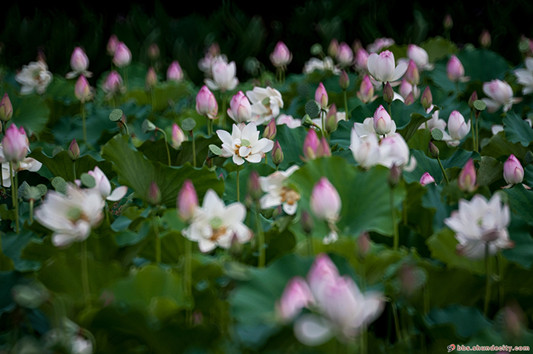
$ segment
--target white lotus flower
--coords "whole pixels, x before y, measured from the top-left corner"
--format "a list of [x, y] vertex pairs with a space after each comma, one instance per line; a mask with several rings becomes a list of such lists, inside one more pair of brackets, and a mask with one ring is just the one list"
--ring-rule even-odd
[[285, 124], [286, 125], [291, 129], [293, 129], [301, 126], [302, 124], [301, 120], [285, 114], [280, 114], [277, 119], [276, 122], [277, 125], [281, 125]]
[[399, 62], [397, 66], [396, 66], [393, 52], [386, 50], [379, 54], [375, 53], [370, 54], [367, 61], [367, 65], [369, 74], [377, 81], [383, 83], [388, 82], [392, 83], [399, 80], [401, 77], [407, 70], [407, 63], [403, 61]]
[[226, 157], [232, 157], [234, 164], [241, 165], [246, 161], [253, 163], [259, 163], [264, 155], [266, 153], [272, 150], [274, 144], [272, 140], [264, 138], [259, 139], [259, 132], [254, 122], [246, 124], [242, 123], [238, 125], [233, 124], [232, 134], [230, 135], [226, 130], [217, 130], [216, 132], [222, 143], [222, 151], [221, 156]]
[[24, 65], [21, 71], [17, 73], [15, 77], [16, 81], [22, 85], [21, 90], [21, 94], [29, 94], [35, 91], [40, 94], [43, 94], [48, 86], [52, 79], [52, 73], [48, 69], [47, 65], [44, 61], [40, 60], [36, 62], [31, 62], [27, 65]]
[[202, 252], [209, 252], [218, 246], [226, 249], [230, 248], [235, 239], [238, 243], [244, 243], [248, 241], [252, 238], [252, 233], [250, 229], [243, 224], [246, 214], [246, 209], [242, 203], [236, 202], [226, 206], [224, 203], [212, 189], [209, 189], [205, 195], [202, 207], [197, 207], [194, 212], [191, 224], [181, 232], [185, 237], [192, 241], [198, 242], [199, 247]]
[[251, 121], [255, 122], [258, 125], [268, 122], [273, 118], [277, 118], [280, 114], [280, 109], [283, 108], [284, 104], [281, 94], [278, 90], [270, 87], [263, 88], [259, 87], [254, 87], [254, 89], [245, 93], [251, 103], [252, 113]]
[[49, 191], [40, 207], [35, 212], [35, 219], [44, 226], [54, 231], [52, 238], [53, 245], [60, 247], [69, 245], [74, 242], [81, 242], [88, 238], [92, 228], [98, 225], [103, 216], [104, 201], [101, 196], [99, 191], [95, 189], [82, 189], [73, 184], [67, 184], [66, 195], [55, 191]]
[[516, 77], [519, 84], [523, 85], [522, 92], [523, 95], [529, 94], [533, 92], [533, 58], [529, 57], [525, 59], [525, 64], [526, 68], [518, 69], [514, 71]]
[[[442, 131], [443, 133], [445, 132], [446, 124], [447, 124], [445, 120], [439, 118], [439, 110], [435, 110], [432, 115], [431, 119], [429, 119], [426, 123], [422, 123], [419, 127], [418, 129], [426, 129], [426, 127], [431, 131], [434, 129], [438, 129]], [[430, 113], [433, 109], [434, 107], [433, 103], [426, 111], [426, 113]]]
[[[42, 163], [30, 157], [26, 157], [21, 161], [19, 161], [17, 165], [16, 163], [12, 172], [13, 176], [19, 171], [26, 170], [33, 172], [39, 171], [42, 166]], [[10, 168], [10, 163], [6, 161], [3, 151], [3, 147], [0, 142], [0, 152], [1, 174], [1, 186], [6, 187], [11, 187]]]
[[510, 222], [510, 211], [508, 205], [502, 205], [500, 197], [496, 192], [489, 201], [479, 194], [474, 196], [470, 202], [463, 199], [459, 201], [459, 209], [452, 212], [450, 217], [444, 220], [445, 224], [456, 233], [455, 237], [459, 242], [457, 249], [459, 253], [469, 258], [478, 259], [484, 257], [486, 245], [488, 245], [489, 254], [493, 255], [500, 249], [509, 248], [513, 247], [513, 243], [509, 238], [507, 227]]
[[340, 74], [341, 70], [336, 67], [332, 58], [330, 57], [326, 57], [322, 60], [315, 58], [311, 58], [304, 64], [303, 73], [307, 74], [311, 73], [316, 70], [321, 71], [330, 71], [336, 75]]
[[281, 205], [285, 213], [292, 215], [296, 212], [300, 197], [299, 193], [287, 186], [286, 181], [290, 175], [300, 167], [296, 165], [289, 167], [286, 171], [277, 171], [266, 177], [260, 177], [259, 180], [261, 188], [266, 193], [260, 200], [261, 208], [265, 209], [275, 207]]
[[236, 67], [235, 62], [227, 63], [223, 58], [217, 58], [212, 64], [211, 71], [213, 79], [205, 79], [205, 82], [211, 90], [218, 90], [225, 91], [234, 89], [238, 85], [238, 80], [236, 77]]
[[459, 146], [460, 142], [469, 132], [471, 127], [471, 121], [466, 122], [462, 114], [456, 110], [455, 110], [450, 113], [448, 120], [448, 133], [444, 132], [442, 141], [446, 141], [448, 146]]
[[483, 85], [483, 92], [489, 97], [481, 99], [486, 103], [488, 112], [494, 112], [498, 110], [503, 105], [503, 112], [507, 112], [511, 108], [513, 104], [518, 102], [521, 100], [518, 98], [513, 98], [513, 92], [511, 86], [507, 82], [500, 80], [496, 79], [489, 82], [485, 82]]
[[116, 188], [111, 193], [111, 185], [107, 177], [99, 167], [95, 166], [93, 170], [87, 173], [92, 176], [95, 181], [95, 189], [99, 191], [102, 197], [103, 198], [110, 201], [117, 201], [123, 198], [127, 192], [128, 188], [125, 186], [120, 186]]

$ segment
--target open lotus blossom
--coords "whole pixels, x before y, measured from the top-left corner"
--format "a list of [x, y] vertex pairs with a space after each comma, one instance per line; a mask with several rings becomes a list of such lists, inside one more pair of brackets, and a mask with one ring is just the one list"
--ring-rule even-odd
[[251, 103], [252, 115], [250, 120], [258, 125], [268, 122], [273, 118], [277, 118], [280, 113], [280, 109], [283, 108], [284, 104], [281, 93], [277, 90], [268, 86], [267, 88], [256, 87], [252, 90], [246, 91], [246, 95]]
[[487, 82], [483, 83], [483, 92], [489, 97], [481, 99], [486, 103], [488, 112], [494, 112], [503, 106], [503, 112], [507, 112], [511, 108], [513, 104], [519, 102], [521, 98], [513, 98], [513, 92], [511, 86], [507, 82], [497, 79]]
[[333, 73], [337, 75], [341, 73], [341, 70], [335, 66], [333, 59], [330, 57], [325, 57], [324, 59], [312, 58], [310, 59], [304, 64], [303, 73], [307, 74], [311, 73], [316, 70], [319, 71], [328, 71]]
[[199, 60], [198, 65], [199, 69], [208, 77], [212, 77], [212, 64], [216, 61], [220, 59], [227, 62], [227, 58], [225, 54], [221, 54], [219, 46], [217, 43], [214, 43], [209, 46], [203, 58]]
[[[308, 272], [307, 279], [300, 277], [294, 277], [288, 283], [281, 298], [276, 304], [276, 308], [281, 320], [286, 322], [294, 319], [294, 332], [297, 339], [306, 345], [314, 346], [322, 344], [334, 336], [343, 341], [349, 341], [354, 339], [360, 331], [373, 321], [382, 313], [384, 306], [384, 298], [380, 292], [368, 292], [364, 295], [350, 276], [340, 275], [335, 265], [326, 254], [319, 254]], [[305, 307], [310, 313], [300, 314]]]
[[47, 64], [42, 60], [34, 62], [30, 62], [28, 65], [24, 65], [21, 71], [16, 74], [15, 78], [17, 82], [21, 84], [21, 89], [20, 93], [24, 95], [29, 94], [35, 91], [39, 94], [43, 94], [50, 83], [52, 79], [52, 73], [48, 69]]
[[427, 122], [423, 123], [419, 126], [419, 129], [428, 129], [431, 131], [434, 129], [438, 129], [442, 131], [444, 134], [446, 127], [447, 124], [445, 120], [439, 118], [439, 110], [437, 110], [433, 111], [434, 107], [433, 103], [426, 111], [429, 115], [433, 110], [432, 116]]
[[272, 140], [264, 138], [259, 139], [259, 132], [255, 123], [251, 122], [246, 125], [242, 123], [238, 125], [233, 124], [231, 136], [226, 130], [217, 130], [216, 132], [222, 143], [222, 151], [221, 156], [226, 157], [232, 157], [234, 164], [241, 165], [246, 161], [253, 163], [259, 163], [265, 154], [266, 153], [272, 150], [274, 144]]
[[102, 170], [97, 166], [92, 170], [87, 173], [92, 176], [95, 181], [95, 185], [93, 188], [99, 191], [102, 198], [111, 201], [117, 201], [121, 199], [126, 195], [128, 188], [125, 186], [120, 186], [111, 191], [111, 185], [109, 180]]
[[210, 78], [205, 79], [206, 85], [212, 90], [216, 90], [225, 91], [232, 90], [236, 87], [238, 83], [238, 79], [236, 77], [236, 66], [235, 62], [228, 63], [221, 58], [217, 58], [212, 64], [211, 69], [212, 79]]
[[471, 126], [470, 121], [466, 122], [463, 115], [459, 111], [455, 110], [450, 113], [448, 120], [448, 133], [444, 132], [443, 140], [447, 143], [448, 146], [458, 146], [463, 138], [469, 133]]
[[514, 71], [515, 75], [517, 79], [517, 82], [523, 86], [522, 91], [523, 95], [529, 94], [533, 92], [533, 58], [528, 56], [525, 60], [525, 68], [518, 69]]
[[246, 209], [242, 203], [236, 202], [226, 206], [224, 203], [211, 188], [205, 194], [202, 206], [195, 209], [190, 224], [182, 233], [185, 237], [192, 241], [198, 242], [199, 248], [202, 252], [208, 252], [218, 247], [229, 249], [233, 242], [244, 243], [249, 241], [253, 235], [250, 229], [243, 224], [246, 214]]
[[432, 70], [434, 66], [429, 62], [429, 58], [428, 54], [426, 50], [414, 44], [409, 44], [407, 48], [407, 57], [415, 62], [419, 70]]
[[407, 70], [407, 66], [408, 66], [406, 62], [399, 62], [397, 66], [396, 66], [393, 52], [386, 50], [378, 54], [374, 53], [370, 54], [367, 61], [368, 71], [371, 76], [379, 83], [383, 83], [390, 82], [391, 84], [396, 82], [404, 75]]
[[377, 38], [375, 41], [367, 46], [367, 51], [370, 53], [377, 53], [381, 51], [383, 49], [391, 46], [395, 44], [394, 40], [390, 38]]
[[297, 209], [299, 198], [300, 200], [300, 194], [295, 190], [289, 187], [287, 181], [288, 177], [300, 167], [296, 165], [289, 167], [286, 171], [277, 171], [265, 177], [259, 177], [259, 181], [262, 191], [266, 193], [260, 200], [260, 204], [263, 209], [275, 207], [282, 205], [283, 211], [289, 215], [294, 215]]
[[72, 71], [66, 74], [66, 78], [70, 79], [75, 77], [79, 75], [83, 75], [86, 77], [91, 77], [92, 73], [87, 70], [89, 64], [89, 60], [84, 50], [80, 47], [76, 47], [72, 53], [70, 63]]
[[484, 196], [477, 194], [469, 201], [462, 199], [459, 202], [459, 209], [452, 212], [450, 217], [444, 220], [445, 224], [455, 232], [455, 236], [459, 243], [457, 247], [458, 252], [468, 258], [477, 259], [484, 257], [487, 246], [489, 255], [493, 255], [500, 249], [511, 248], [514, 244], [509, 238], [507, 227], [510, 222], [510, 211], [508, 205], [502, 204], [499, 194], [496, 192], [488, 202]]
[[[34, 159], [35, 158], [26, 157], [13, 166], [12, 175], [14, 176], [16, 172], [24, 170], [34, 172], [38, 171], [42, 167], [42, 163]], [[10, 164], [7, 160], [4, 155], [4, 148], [0, 142], [0, 152], [1, 174], [1, 186], [6, 187], [11, 187], [10, 168]]]
[[66, 246], [74, 242], [81, 242], [88, 238], [92, 228], [98, 225], [102, 219], [103, 213], [104, 201], [99, 190], [95, 188], [89, 189], [82, 189], [74, 184], [67, 184], [66, 195], [52, 190], [48, 192], [43, 203], [35, 212], [35, 219], [43, 225], [53, 231], [52, 242], [56, 247]]

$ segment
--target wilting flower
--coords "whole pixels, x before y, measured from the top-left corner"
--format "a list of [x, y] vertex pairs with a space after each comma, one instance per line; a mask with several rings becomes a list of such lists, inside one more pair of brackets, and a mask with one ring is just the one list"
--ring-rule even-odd
[[167, 80], [170, 81], [181, 81], [183, 78], [183, 72], [181, 67], [178, 61], [174, 60], [169, 66], [167, 70]]
[[513, 92], [511, 86], [507, 82], [500, 80], [496, 79], [489, 82], [483, 83], [483, 92], [490, 98], [485, 98], [481, 99], [486, 103], [488, 112], [494, 112], [503, 106], [503, 112], [507, 112], [511, 108], [513, 104], [520, 100], [517, 98], [513, 98]]
[[13, 122], [6, 131], [4, 136], [2, 140], [3, 154], [3, 159], [8, 162], [16, 163], [23, 160], [26, 156], [29, 151], [29, 141], [27, 137], [26, 133], [23, 127], [18, 128]]
[[526, 68], [517, 69], [514, 72], [517, 79], [517, 82], [523, 86], [522, 91], [523, 95], [529, 94], [533, 92], [533, 58], [528, 56], [525, 60], [525, 64]]
[[419, 183], [424, 186], [431, 183], [435, 183], [435, 181], [433, 177], [427, 172], [425, 172], [421, 177]]
[[238, 125], [233, 124], [231, 136], [226, 130], [217, 130], [216, 132], [222, 143], [222, 152], [220, 156], [225, 157], [232, 157], [234, 164], [241, 165], [246, 161], [253, 163], [259, 163], [265, 154], [273, 149], [273, 141], [265, 138], [259, 139], [259, 132], [255, 123], [251, 122], [246, 125], [242, 123]]
[[504, 164], [503, 171], [503, 176], [506, 182], [510, 185], [522, 183], [524, 176], [524, 170], [519, 160], [512, 154], [511, 154]]
[[465, 82], [469, 80], [469, 77], [466, 77], [464, 68], [461, 62], [455, 55], [451, 55], [450, 59], [448, 60], [446, 68], [447, 72], [447, 75], [450, 80], [451, 81], [455, 82], [457, 81], [461, 82]]
[[88, 238], [92, 228], [98, 225], [102, 219], [104, 203], [99, 190], [95, 188], [91, 189], [82, 189], [73, 184], [67, 184], [66, 195], [55, 191], [49, 191], [40, 207], [35, 212], [35, 219], [40, 223], [53, 231], [52, 242], [56, 247], [66, 246], [74, 242], [81, 242]]
[[326, 177], [322, 177], [314, 186], [311, 194], [310, 203], [313, 213], [319, 218], [333, 223], [338, 219], [341, 208], [341, 199], [336, 189], [329, 181]]
[[486, 245], [488, 246], [489, 256], [495, 254], [498, 250], [513, 247], [513, 243], [509, 238], [507, 227], [510, 222], [510, 213], [508, 205], [502, 205], [499, 194], [495, 193], [489, 201], [479, 194], [474, 196], [470, 202], [463, 199], [459, 201], [459, 209], [452, 212], [450, 217], [444, 220], [445, 224], [456, 233], [455, 237], [459, 242], [457, 249], [459, 253], [469, 258], [477, 259], [482, 258], [485, 254]]
[[70, 63], [72, 71], [66, 74], [66, 78], [70, 79], [75, 77], [79, 75], [83, 75], [87, 77], [91, 77], [92, 73], [87, 70], [89, 64], [89, 60], [84, 50], [80, 47], [76, 47], [72, 53]]
[[92, 176], [95, 180], [95, 184], [94, 189], [99, 191], [102, 198], [111, 201], [117, 201], [121, 199], [126, 195], [128, 188], [125, 186], [120, 186], [116, 188], [111, 192], [111, 185], [109, 180], [102, 170], [96, 165], [92, 171], [88, 171], [88, 174]]
[[216, 119], [218, 111], [218, 104], [214, 95], [205, 84], [199, 91], [196, 97], [196, 111], [202, 115], [206, 115], [210, 119]]
[[420, 47], [414, 44], [409, 44], [407, 48], [407, 55], [409, 59], [413, 60], [416, 64], [419, 70], [429, 70], [433, 69], [433, 64], [429, 63], [429, 59], [427, 51]]
[[243, 204], [237, 202], [226, 206], [224, 203], [211, 188], [205, 194], [202, 206], [195, 209], [190, 225], [181, 232], [189, 240], [198, 242], [199, 248], [202, 252], [208, 252], [217, 247], [228, 249], [234, 241], [241, 243], [249, 241], [252, 237], [252, 233], [250, 229], [243, 224], [246, 214], [246, 209]]
[[115, 93], [122, 92], [124, 88], [123, 87], [123, 82], [122, 78], [118, 72], [114, 70], [107, 75], [102, 87], [103, 91], [106, 92], [108, 98], [114, 95]]
[[250, 101], [252, 110], [252, 116], [251, 121], [259, 125], [278, 117], [280, 113], [280, 109], [283, 108], [284, 103], [280, 92], [274, 88], [268, 87], [264, 88], [258, 87], [254, 87], [254, 89], [246, 92], [246, 95]]
[[445, 133], [443, 139], [450, 146], [458, 146], [461, 140], [469, 133], [470, 129], [470, 120], [467, 124], [462, 114], [459, 111], [455, 110], [450, 113], [448, 120], [448, 134]]
[[204, 81], [211, 90], [218, 90], [225, 91], [234, 89], [238, 85], [238, 80], [236, 77], [236, 67], [235, 62], [228, 63], [224, 60], [218, 57], [212, 64], [211, 69], [212, 79], [208, 78]]
[[238, 93], [233, 96], [230, 102], [230, 106], [227, 110], [228, 116], [233, 119], [237, 123], [241, 123], [250, 121], [252, 114], [252, 108], [250, 102], [243, 92], [239, 91]]
[[183, 131], [179, 126], [178, 124], [174, 123], [172, 125], [171, 144], [174, 149], [179, 149], [179, 148], [183, 142], [187, 140], [187, 138]]
[[121, 68], [126, 66], [130, 64], [132, 58], [131, 53], [129, 49], [124, 42], [118, 42], [116, 45], [114, 52], [112, 61], [117, 67]]
[[296, 191], [288, 186], [287, 180], [290, 175], [299, 168], [296, 164], [285, 171], [277, 171], [266, 177], [259, 177], [259, 180], [261, 188], [266, 194], [260, 199], [261, 208], [265, 209], [275, 207], [282, 205], [283, 211], [289, 215], [293, 215], [297, 209], [298, 202], [300, 198], [300, 194]]
[[278, 41], [273, 51], [270, 55], [270, 59], [272, 63], [275, 67], [281, 68], [285, 67], [290, 63], [292, 59], [292, 55], [287, 46], [282, 41]]
[[15, 77], [16, 81], [22, 85], [21, 90], [22, 95], [29, 94], [35, 91], [39, 94], [43, 94], [48, 86], [52, 79], [52, 73], [48, 69], [47, 64], [42, 60], [35, 62], [31, 62], [27, 65], [24, 65], [21, 71], [17, 73]]
[[407, 64], [405, 62], [401, 62], [396, 66], [393, 52], [387, 50], [378, 54], [374, 53], [370, 54], [367, 61], [368, 71], [371, 76], [378, 82], [394, 82], [400, 79], [402, 75], [406, 72], [407, 68]]

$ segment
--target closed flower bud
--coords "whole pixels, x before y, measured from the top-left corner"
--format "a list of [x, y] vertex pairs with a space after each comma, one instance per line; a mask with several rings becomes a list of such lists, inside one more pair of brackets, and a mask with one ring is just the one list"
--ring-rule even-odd
[[428, 145], [429, 153], [430, 151], [431, 156], [435, 158], [439, 157], [439, 154], [440, 152], [437, 146], [436, 146], [431, 140]]
[[12, 104], [7, 93], [5, 93], [1, 101], [0, 102], [0, 120], [6, 122], [10, 120], [13, 114], [13, 109]]
[[337, 128], [338, 124], [337, 117], [337, 112], [336, 105], [332, 104], [326, 116], [325, 123], [325, 127], [326, 131], [330, 134], [334, 132]]
[[450, 113], [448, 120], [448, 129], [450, 137], [455, 141], [459, 141], [465, 137], [469, 133], [470, 129], [470, 122], [466, 123], [464, 117], [459, 111], [455, 110]]
[[390, 169], [389, 173], [388, 182], [391, 187], [395, 187], [399, 182], [401, 178], [402, 172], [402, 167], [395, 164], [393, 164]]
[[109, 94], [113, 94], [119, 92], [122, 86], [123, 82], [122, 78], [118, 72], [116, 71], [111, 71], [106, 78], [103, 84], [103, 91]]
[[405, 74], [405, 78], [410, 84], [414, 85], [418, 85], [420, 77], [419, 76], [419, 72], [418, 68], [416, 64], [413, 60], [409, 60], [407, 70]]
[[460, 60], [454, 55], [452, 55], [448, 61], [446, 67], [447, 71], [447, 75], [450, 80], [454, 82], [457, 81], [463, 77], [464, 77], [465, 73], [464, 68]]
[[80, 149], [76, 139], [73, 139], [69, 145], [68, 154], [71, 159], [74, 160], [78, 159], [80, 155]]
[[472, 159], [469, 159], [461, 171], [458, 178], [458, 184], [459, 188], [463, 191], [469, 192], [473, 192], [476, 188], [476, 172], [474, 164]]
[[160, 50], [157, 44], [156, 43], [152, 43], [148, 48], [147, 52], [148, 56], [151, 60], [156, 60], [159, 58], [160, 54]]
[[376, 110], [373, 116], [373, 125], [374, 129], [378, 135], [385, 135], [389, 133], [395, 125], [386, 109], [381, 105], [376, 109]]
[[233, 119], [236, 123], [240, 123], [247, 122], [251, 119], [252, 115], [252, 111], [251, 104], [245, 94], [241, 90], [233, 96], [230, 102], [230, 106], [227, 111], [228, 116]]
[[369, 252], [371, 245], [371, 243], [369, 233], [365, 231], [361, 233], [357, 239], [357, 248], [358, 254], [362, 257], [367, 256], [365, 255]]
[[169, 66], [167, 70], [167, 80], [172, 81], [181, 81], [183, 78], [183, 72], [181, 67], [178, 61], [173, 61]]
[[475, 108], [474, 107], [474, 102], [479, 99], [478, 98], [477, 91], [473, 91], [469, 99], [468, 104], [471, 109]]
[[339, 47], [339, 43], [337, 39], [333, 38], [330, 42], [328, 48], [328, 55], [331, 57], [336, 57]]
[[161, 203], [161, 201], [162, 197], [161, 192], [156, 182], [152, 181], [150, 184], [147, 195], [147, 200], [150, 204], [155, 205], [157, 205]]
[[316, 217], [330, 222], [334, 222], [338, 219], [341, 208], [341, 200], [337, 191], [327, 178], [322, 177], [315, 185], [312, 191], [310, 202], [312, 211]]
[[183, 185], [178, 194], [177, 203], [178, 214], [182, 220], [187, 221], [191, 220], [198, 205], [198, 199], [196, 191], [193, 184], [191, 180], [185, 180]]
[[270, 55], [270, 59], [272, 63], [275, 67], [285, 67], [290, 63], [292, 59], [292, 55], [288, 48], [283, 42], [279, 41], [276, 45], [273, 52]]
[[109, 55], [113, 56], [115, 52], [117, 45], [119, 42], [118, 37], [114, 34], [112, 34], [108, 40], [106, 48]]
[[444, 29], [448, 30], [452, 28], [453, 26], [453, 21], [451, 15], [447, 14], [446, 14], [443, 20], [443, 23]]
[[86, 71], [88, 69], [89, 61], [88, 57], [84, 51], [81, 47], [76, 47], [73, 52], [71, 56], [70, 64], [73, 71], [78, 73], [82, 73]]
[[342, 90], [347, 90], [350, 84], [350, 80], [348, 75], [346, 71], [344, 70], [343, 70], [340, 75], [339, 80], [339, 84]]
[[408, 97], [405, 97], [404, 102], [405, 105], [410, 105], [414, 103], [415, 99], [415, 98], [412, 91], [406, 96]]
[[254, 202], [258, 202], [262, 195], [262, 191], [258, 172], [254, 170], [253, 169], [250, 173], [248, 181], [248, 194]]
[[205, 84], [197, 94], [196, 99], [196, 109], [199, 114], [204, 115], [211, 119], [216, 119], [218, 111], [218, 105], [215, 97], [213, 93], [209, 89]]
[[335, 56], [340, 65], [346, 67], [346, 66], [350, 66], [353, 62], [354, 60], [354, 56], [350, 46], [343, 42], [339, 45], [339, 47]]
[[356, 51], [355, 62], [355, 66], [358, 71], [363, 71], [361, 72], [367, 71], [367, 62], [369, 55], [369, 54], [364, 48], [360, 48]]
[[315, 93], [315, 101], [320, 105], [322, 109], [326, 109], [328, 105], [328, 95], [323, 83], [319, 83], [319, 85], [316, 90]]
[[328, 141], [327, 140], [324, 136], [320, 140], [319, 147], [318, 145], [317, 152], [317, 157], [327, 157], [331, 156], [331, 152]]
[[312, 129], [309, 129], [303, 144], [303, 150], [304, 156], [306, 160], [311, 160], [316, 158], [317, 156], [317, 150], [320, 143], [318, 137], [318, 136], [315, 130], [311, 128]]
[[274, 140], [275, 137], [277, 132], [276, 121], [275, 117], [274, 119], [273, 117], [268, 124], [266, 126], [263, 132], [263, 138], [268, 138], [266, 139]]
[[517, 184], [522, 183], [524, 176], [524, 170], [519, 160], [512, 154], [511, 154], [504, 164], [503, 171], [503, 176], [505, 180], [508, 184]]
[[360, 86], [358, 93], [357, 91], [357, 97], [362, 101], [360, 102], [366, 103], [371, 102], [374, 98], [374, 86], [373, 86], [369, 76], [365, 75], [362, 80]]
[[187, 140], [186, 136], [181, 128], [175, 123], [172, 124], [171, 144], [174, 149], [178, 149], [181, 145], [183, 142]]
[[421, 104], [426, 111], [432, 104], [432, 94], [430, 89], [428, 85], [423, 92], [421, 98]]
[[116, 45], [113, 58], [113, 62], [117, 67], [121, 68], [126, 66], [130, 64], [132, 58], [131, 57], [131, 53], [129, 49], [124, 42], [120, 42]]
[[2, 140], [2, 144], [4, 156], [5, 160], [9, 162], [19, 162], [23, 160], [26, 156], [29, 150], [29, 142], [27, 136], [23, 127], [18, 128], [13, 122], [6, 131], [4, 136]]
[[86, 79], [84, 75], [80, 75], [75, 85], [75, 95], [82, 103], [88, 101], [92, 98], [92, 91], [87, 79]]
[[490, 47], [491, 43], [491, 36], [489, 32], [485, 29], [481, 32], [479, 40], [481, 46], [485, 48], [486, 48]]
[[147, 88], [151, 88], [155, 86], [157, 82], [158, 78], [154, 68], [152, 67], [150, 67], [147, 72], [145, 80], [145, 83]]
[[388, 103], [392, 103], [394, 96], [394, 92], [390, 83], [388, 82], [386, 82], [383, 88], [383, 100]]
[[421, 177], [419, 183], [424, 186], [429, 184], [431, 183], [435, 183], [435, 181], [433, 177], [427, 172], [425, 172]]
[[274, 145], [271, 154], [273, 163], [277, 166], [281, 164], [283, 162], [284, 156], [282, 149], [279, 142], [275, 140]]

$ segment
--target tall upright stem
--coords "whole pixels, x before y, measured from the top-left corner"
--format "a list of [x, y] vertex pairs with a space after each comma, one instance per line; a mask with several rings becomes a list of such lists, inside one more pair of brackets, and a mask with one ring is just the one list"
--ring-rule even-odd
[[87, 239], [81, 242], [81, 269], [82, 285], [84, 297], [85, 305], [88, 306], [90, 302], [90, 289], [89, 285], [88, 266], [87, 240]]
[[261, 223], [260, 217], [260, 213], [258, 208], [256, 208], [256, 224], [258, 235], [258, 249], [259, 253], [258, 262], [258, 267], [262, 269], [265, 265], [265, 260], [266, 258], [264, 241], [264, 234]]
[[12, 199], [12, 203], [14, 207], [15, 211], [15, 230], [18, 235], [19, 231], [19, 215], [18, 194], [18, 180], [14, 174], [13, 162], [9, 162], [9, 164], [10, 172], [9, 170], [11, 185]]
[[486, 283], [485, 295], [484, 308], [484, 313], [487, 318], [488, 315], [488, 311], [490, 302], [491, 294], [491, 265], [490, 248], [490, 243], [486, 241], [485, 246], [485, 261]]
[[240, 202], [240, 171], [241, 170], [237, 169], [236, 174], [236, 181], [237, 197], [237, 201]]
[[437, 160], [442, 173], [445, 180], [447, 184], [449, 184], [449, 180], [445, 170], [443, 166], [439, 157], [437, 157]]
[[399, 246], [399, 236], [397, 224], [396, 220], [396, 216], [394, 204], [394, 188], [391, 188], [390, 193], [390, 199], [391, 217], [393, 229], [393, 248], [395, 251], [398, 250]]
[[161, 262], [161, 240], [159, 236], [159, 234], [158, 219], [157, 214], [155, 214], [153, 218], [153, 224], [155, 236], [155, 259], [158, 266]]
[[80, 108], [82, 119], [83, 138], [83, 140], [87, 145], [87, 139], [86, 120], [86, 115], [85, 106], [84, 102], [81, 102], [81, 106]]
[[195, 142], [193, 130], [191, 130], [190, 132], [191, 142], [192, 140], [192, 145], [193, 163], [193, 167], [196, 167], [196, 153]]
[[345, 90], [343, 90], [344, 102], [345, 110], [346, 120], [349, 120], [350, 117], [349, 116], [347, 101], [347, 91]]

